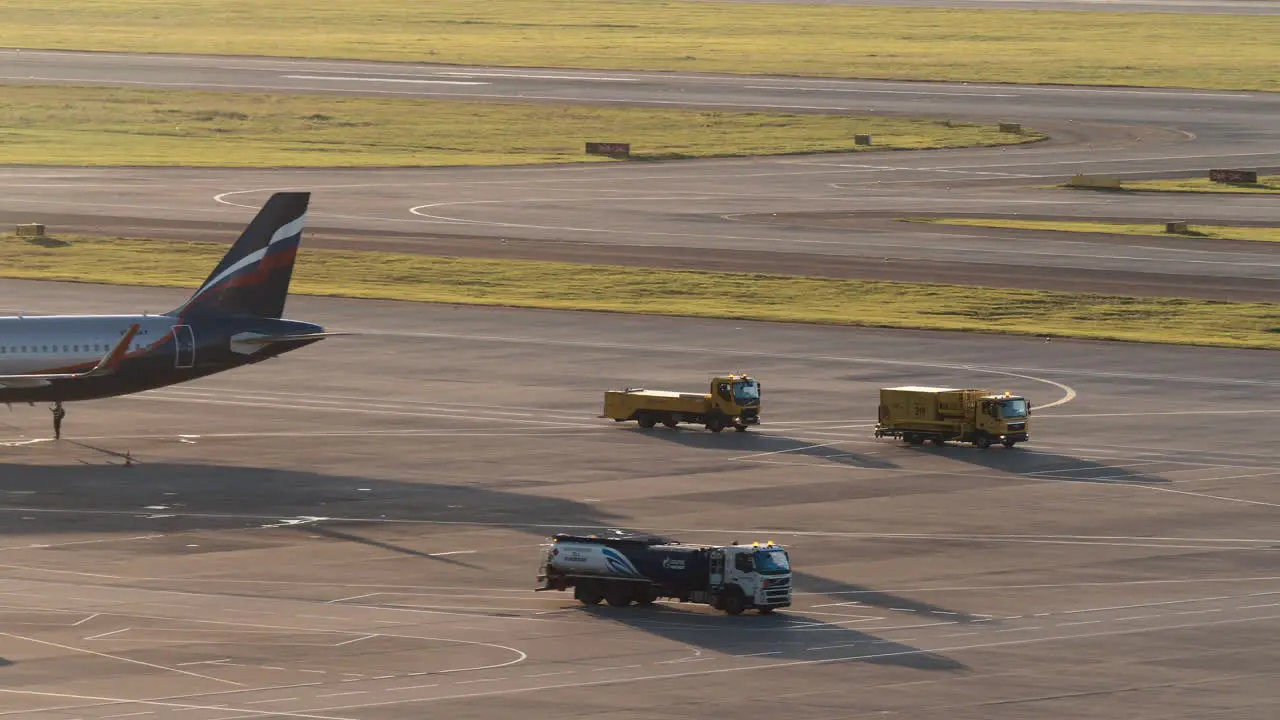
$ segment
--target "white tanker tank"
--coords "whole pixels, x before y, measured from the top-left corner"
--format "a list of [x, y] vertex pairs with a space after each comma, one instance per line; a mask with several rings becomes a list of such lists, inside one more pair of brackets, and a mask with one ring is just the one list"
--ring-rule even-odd
[[618, 532], [607, 536], [556, 534], [543, 556], [538, 578], [544, 585], [537, 590], [574, 590], [576, 600], [593, 606], [604, 600], [613, 606], [648, 605], [661, 598], [704, 604], [735, 614], [754, 608], [765, 614], [791, 604], [791, 574], [789, 556], [784, 548], [771, 542], [724, 546], [685, 544], [665, 537]]

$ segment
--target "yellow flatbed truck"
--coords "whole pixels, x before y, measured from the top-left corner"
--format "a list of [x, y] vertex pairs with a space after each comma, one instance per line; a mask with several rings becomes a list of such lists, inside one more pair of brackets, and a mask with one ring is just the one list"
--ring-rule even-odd
[[878, 422], [875, 429], [875, 437], [899, 437], [908, 444], [919, 445], [928, 440], [941, 447], [947, 441], [968, 442], [983, 450], [998, 441], [1007, 448], [1029, 440], [1028, 426], [1031, 404], [1026, 398], [1005, 393], [996, 394], [984, 389], [964, 389], [912, 386], [881, 389]]
[[680, 423], [701, 424], [714, 433], [731, 426], [740, 432], [760, 422], [760, 382], [746, 375], [730, 375], [712, 378], [709, 393], [686, 393], [635, 388], [605, 391], [602, 416], [618, 422], [635, 421], [643, 428], [652, 428], [659, 422], [673, 429]]

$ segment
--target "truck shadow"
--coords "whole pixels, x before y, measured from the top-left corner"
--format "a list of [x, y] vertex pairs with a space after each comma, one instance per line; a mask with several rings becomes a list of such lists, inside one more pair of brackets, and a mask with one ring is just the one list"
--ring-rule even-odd
[[798, 458], [823, 460], [831, 463], [869, 469], [893, 469], [898, 467], [896, 463], [868, 454], [853, 453], [839, 446], [839, 440], [822, 443], [751, 431], [740, 433], [731, 430], [720, 433], [713, 433], [695, 427], [674, 429], [659, 426], [652, 429], [632, 428], [629, 432], [691, 448], [738, 452], [746, 456], [732, 459], [748, 461], [758, 460], [751, 455], [759, 455], [760, 461], [794, 461]]
[[699, 667], [688, 661], [697, 661], [704, 651], [723, 655], [769, 661], [828, 663], [859, 662], [925, 671], [959, 671], [969, 669], [963, 663], [931, 651], [826, 622], [799, 612], [782, 611], [771, 616], [758, 616], [752, 610], [734, 618], [707, 608], [687, 608], [677, 605], [660, 603], [647, 608], [579, 607], [578, 612], [683, 645], [698, 652], [687, 660], [664, 661], [672, 672]]
[[971, 614], [958, 610], [891, 593], [880, 591], [864, 586], [825, 578], [792, 569], [792, 577], [795, 590], [801, 593], [825, 596], [830, 603], [849, 603], [837, 606], [845, 612], [855, 613], [861, 608], [873, 608], [902, 615], [904, 621], [914, 618], [922, 618], [939, 622], [952, 622], [958, 624], [981, 623], [985, 625], [996, 625], [988, 616]]
[[940, 448], [927, 444], [922, 446], [903, 446], [895, 449], [904, 452], [932, 455], [969, 464], [995, 472], [1022, 476], [1029, 480], [1048, 482], [1063, 482], [1109, 484], [1169, 484], [1171, 480], [1155, 475], [1144, 474], [1139, 468], [1146, 465], [1155, 465], [1163, 461], [1157, 460], [1116, 459], [1115, 464], [1091, 460], [1019, 446], [1009, 450], [996, 444], [985, 451], [969, 445], [949, 444]]

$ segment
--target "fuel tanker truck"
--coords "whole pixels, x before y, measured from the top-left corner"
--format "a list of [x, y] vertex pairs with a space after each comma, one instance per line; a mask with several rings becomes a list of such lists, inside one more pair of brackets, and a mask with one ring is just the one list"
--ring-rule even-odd
[[785, 548], [770, 541], [762, 544], [720, 546], [685, 544], [665, 537], [619, 532], [608, 536], [555, 534], [541, 559], [537, 591], [574, 589], [574, 598], [587, 605], [597, 605], [603, 600], [612, 606], [649, 605], [662, 598], [707, 605], [735, 616], [750, 608], [766, 614], [791, 605], [792, 590], [789, 558]]

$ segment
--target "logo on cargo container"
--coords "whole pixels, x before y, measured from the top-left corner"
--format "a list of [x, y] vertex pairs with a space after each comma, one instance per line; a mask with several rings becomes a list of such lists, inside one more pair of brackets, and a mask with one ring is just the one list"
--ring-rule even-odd
[[663, 560], [662, 565], [665, 568], [671, 570], [683, 570], [687, 567], [685, 561], [681, 559], [675, 559], [668, 557]]

